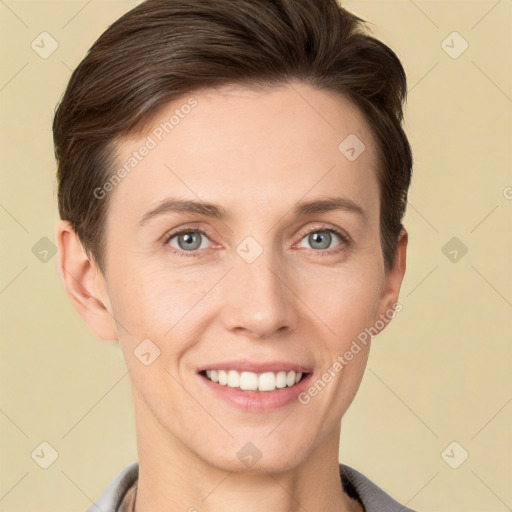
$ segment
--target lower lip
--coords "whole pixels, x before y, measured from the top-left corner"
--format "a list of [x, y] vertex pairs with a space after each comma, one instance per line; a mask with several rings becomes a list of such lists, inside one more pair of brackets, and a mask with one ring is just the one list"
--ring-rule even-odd
[[263, 392], [255, 391], [245, 391], [238, 388], [232, 388], [226, 385], [221, 385], [212, 381], [200, 374], [198, 374], [201, 380], [207, 385], [210, 390], [222, 399], [232, 404], [245, 411], [258, 412], [268, 412], [285, 406], [294, 401], [298, 402], [298, 395], [306, 389], [313, 374], [309, 373], [301, 381], [293, 386]]

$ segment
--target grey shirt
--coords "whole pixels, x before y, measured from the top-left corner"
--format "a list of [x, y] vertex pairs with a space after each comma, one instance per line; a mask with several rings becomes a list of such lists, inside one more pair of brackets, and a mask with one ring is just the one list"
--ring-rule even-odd
[[[360, 502], [366, 512], [414, 512], [413, 510], [401, 505], [361, 473], [347, 465], [339, 464], [340, 479], [344, 492], [354, 499]], [[122, 512], [121, 505], [124, 501], [123, 507], [126, 511], [126, 504], [133, 499], [134, 492], [138, 477], [138, 462], [134, 462], [118, 473], [102, 494], [86, 512], [96, 512], [100, 510], [104, 512]], [[130, 498], [126, 495], [130, 493]]]

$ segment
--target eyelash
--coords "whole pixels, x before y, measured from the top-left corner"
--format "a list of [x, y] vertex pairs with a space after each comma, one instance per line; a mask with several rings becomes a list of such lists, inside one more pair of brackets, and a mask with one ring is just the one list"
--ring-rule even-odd
[[[325, 226], [320, 226], [304, 232], [300, 235], [300, 241], [306, 236], [312, 233], [321, 232], [326, 232], [337, 235], [341, 241], [339, 245], [333, 249], [325, 250], [321, 250], [309, 249], [309, 251], [313, 251], [316, 255], [327, 256], [335, 254], [344, 250], [351, 241], [347, 235], [336, 229]], [[168, 245], [171, 239], [184, 233], [199, 233], [209, 239], [208, 234], [203, 230], [196, 228], [186, 228], [164, 235], [164, 245], [168, 247], [172, 254], [187, 257], [196, 257], [201, 256], [201, 252], [205, 250], [184, 251], [173, 248]]]

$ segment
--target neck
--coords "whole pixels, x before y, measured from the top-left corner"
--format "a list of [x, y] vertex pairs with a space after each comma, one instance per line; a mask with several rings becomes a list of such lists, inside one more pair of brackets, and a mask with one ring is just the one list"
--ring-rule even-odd
[[258, 512], [265, 510], [284, 512], [293, 512], [301, 510], [329, 512], [362, 512], [362, 506], [343, 492], [338, 466], [340, 426], [332, 432], [298, 464], [292, 462], [285, 468], [279, 466], [279, 460], [268, 464], [258, 471], [235, 471], [200, 456], [157, 422], [153, 416], [148, 422], [147, 408], [142, 415], [136, 400], [136, 422], [139, 468], [135, 512], [165, 512], [174, 511], [201, 512]]

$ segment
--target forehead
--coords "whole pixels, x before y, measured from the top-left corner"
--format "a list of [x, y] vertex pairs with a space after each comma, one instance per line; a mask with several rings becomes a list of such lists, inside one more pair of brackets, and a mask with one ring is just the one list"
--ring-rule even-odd
[[375, 202], [375, 196], [378, 192], [376, 181], [376, 158], [373, 140], [364, 117], [356, 106], [343, 96], [320, 90], [299, 81], [282, 86], [257, 90], [239, 86], [227, 86], [186, 95], [160, 109], [143, 135], [123, 140], [118, 146], [117, 169], [125, 168], [125, 176], [111, 194], [111, 213], [115, 215], [123, 206], [130, 205], [128, 215], [137, 214], [170, 195], [200, 199], [245, 208], [273, 204], [281, 198], [285, 203], [309, 194], [331, 192], [335, 187], [339, 192], [347, 191], [354, 200]]

